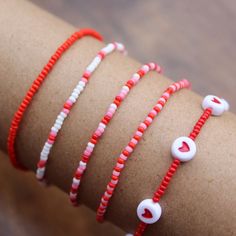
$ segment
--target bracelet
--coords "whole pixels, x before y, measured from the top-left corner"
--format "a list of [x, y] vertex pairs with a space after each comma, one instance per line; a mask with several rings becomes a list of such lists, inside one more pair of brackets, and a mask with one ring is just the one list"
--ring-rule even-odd
[[204, 99], [202, 103], [203, 113], [195, 125], [188, 137], [180, 137], [176, 139], [173, 143], [171, 147], [171, 152], [173, 159], [172, 163], [169, 168], [161, 183], [155, 192], [152, 199], [145, 199], [138, 205], [137, 210], [137, 215], [141, 222], [139, 224], [134, 235], [137, 236], [141, 236], [144, 232], [148, 225], [157, 222], [161, 216], [162, 211], [161, 207], [159, 203], [160, 199], [164, 194], [173, 176], [182, 162], [187, 162], [194, 158], [197, 150], [195, 140], [199, 134], [202, 128], [211, 115], [218, 116], [222, 115], [225, 111], [229, 109], [228, 103], [224, 100], [212, 95], [207, 95]]
[[46, 78], [57, 62], [66, 51], [78, 40], [85, 36], [91, 36], [101, 41], [102, 41], [102, 36], [94, 30], [85, 28], [78, 31], [71, 35], [56, 51], [51, 57], [38, 76], [34, 81], [29, 89], [26, 94], [23, 100], [15, 113], [11, 123], [8, 136], [7, 147], [10, 160], [13, 166], [19, 169], [24, 170], [28, 169], [21, 164], [17, 160], [15, 148], [16, 137], [18, 133], [19, 127], [22, 121], [24, 115], [28, 107], [32, 101], [34, 96], [37, 92]]
[[73, 205], [77, 205], [77, 201], [78, 191], [81, 181], [83, 175], [87, 167], [87, 165], [92, 155], [94, 149], [96, 145], [99, 141], [105, 130], [109, 122], [110, 122], [119, 106], [129, 93], [130, 91], [143, 77], [144, 76], [151, 71], [156, 71], [161, 74], [161, 69], [159, 65], [152, 63], [148, 63], [150, 64], [143, 65], [137, 72], [132, 75], [131, 79], [129, 79], [120, 91], [108, 108], [105, 114], [101, 120], [97, 128], [90, 138], [90, 139], [81, 157], [81, 160], [75, 172], [73, 179], [69, 196], [70, 200]]
[[108, 206], [110, 200], [113, 195], [119, 181], [119, 178], [121, 173], [125, 166], [125, 164], [127, 160], [130, 156], [141, 139], [145, 131], [151, 124], [156, 116], [160, 113], [162, 109], [165, 105], [171, 95], [179, 90], [184, 88], [188, 88], [190, 85], [189, 81], [185, 80], [181, 80], [181, 81], [174, 83], [168, 87], [152, 109], [149, 113], [147, 117], [145, 119], [138, 127], [138, 128], [132, 138], [128, 144], [123, 150], [121, 153], [113, 170], [111, 178], [101, 199], [100, 204], [97, 210], [97, 217], [96, 217], [99, 222], [102, 222]]
[[65, 118], [69, 115], [70, 111], [85, 88], [90, 78], [94, 72], [98, 67], [104, 58], [108, 55], [117, 50], [118, 52], [125, 53], [125, 50], [123, 45], [119, 43], [115, 42], [116, 43], [110, 43], [99, 51], [98, 53], [92, 61], [87, 67], [80, 80], [72, 92], [70, 96], [66, 101], [64, 105], [56, 119], [54, 124], [51, 129], [46, 142], [45, 143], [40, 155], [40, 159], [37, 165], [36, 178], [40, 181], [44, 180], [45, 173], [46, 169], [46, 166], [50, 152], [51, 149], [56, 140], [58, 133], [60, 130], [64, 122]]

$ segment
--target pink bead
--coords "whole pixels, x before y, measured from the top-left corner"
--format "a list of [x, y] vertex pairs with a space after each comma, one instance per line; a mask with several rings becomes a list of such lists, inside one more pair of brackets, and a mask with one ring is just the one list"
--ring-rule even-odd
[[130, 81], [131, 81], [135, 84], [137, 84], [138, 80], [137, 80], [133, 78], [131, 78]]
[[157, 115], [157, 113], [153, 108], [153, 111], [152, 109], [150, 113], [155, 116]]
[[77, 167], [76, 173], [78, 174], [82, 174], [83, 172], [83, 171], [80, 167], [80, 165], [78, 169]]
[[85, 150], [84, 152], [84, 156], [85, 155], [89, 157], [91, 154], [91, 152], [87, 150]]
[[67, 105], [72, 106], [72, 104], [73, 104], [71, 100], [68, 99], [66, 102]]
[[136, 133], [134, 133], [140, 137], [142, 137], [143, 133], [139, 131], [136, 131]]
[[153, 122], [153, 119], [150, 117], [146, 117], [146, 120], [151, 123]]
[[51, 131], [50, 134], [51, 136], [56, 137], [57, 135], [58, 134], [54, 131]]
[[115, 176], [119, 176], [120, 174], [120, 172], [118, 172], [114, 170], [113, 170], [112, 174]]
[[133, 143], [136, 145], [138, 142], [136, 139], [132, 138], [131, 141]]
[[179, 83], [175, 83], [175, 85], [178, 91], [181, 87]]
[[97, 130], [99, 130], [102, 134], [104, 132], [104, 128], [100, 127], [98, 127]]
[[82, 171], [83, 169], [83, 173], [84, 171], [86, 168], [87, 167], [80, 164], [79, 167]]
[[54, 144], [54, 141], [49, 139], [47, 141], [48, 144]]
[[92, 152], [93, 150], [93, 148], [89, 146], [87, 146], [86, 149], [87, 151]]
[[63, 111], [65, 114], [69, 114], [70, 110], [69, 110], [65, 108], [64, 107]]
[[81, 81], [85, 82], [85, 84], [89, 81], [83, 77], [82, 76]]
[[170, 94], [166, 92], [163, 94], [163, 97], [167, 100], [170, 96]]
[[111, 119], [112, 117], [114, 113], [113, 113], [109, 111], [106, 113], [106, 116], [110, 117]]
[[141, 123], [140, 126], [141, 127], [145, 129], [148, 127], [143, 123]]
[[129, 146], [125, 146], [127, 147], [124, 149], [130, 153], [134, 150]]
[[123, 154], [122, 153], [119, 157], [124, 160], [126, 161], [127, 160], [127, 156], [126, 156]]
[[122, 89], [121, 92], [122, 93], [126, 96], [129, 92], [128, 90], [124, 89]]
[[70, 198], [71, 200], [75, 200], [76, 198], [76, 194], [70, 193]]
[[101, 202], [103, 203], [107, 203], [107, 199], [106, 201], [103, 197]]
[[72, 183], [72, 188], [74, 189], [78, 189], [78, 185], [74, 183]]
[[119, 93], [118, 97], [119, 95], [122, 99], [122, 101], [125, 97], [125, 94], [123, 93]]
[[123, 169], [124, 165], [124, 164], [117, 163], [116, 166], [121, 169]]
[[96, 134], [99, 138], [102, 134], [101, 131], [97, 129], [95, 132], [95, 136]]

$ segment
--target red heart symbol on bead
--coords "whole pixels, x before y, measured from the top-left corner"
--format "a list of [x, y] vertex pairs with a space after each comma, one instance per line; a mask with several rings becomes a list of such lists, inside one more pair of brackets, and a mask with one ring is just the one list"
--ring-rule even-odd
[[212, 102], [219, 104], [221, 104], [221, 103], [218, 99], [214, 97], [212, 100]]
[[190, 151], [189, 145], [185, 142], [182, 142], [182, 145], [179, 149], [180, 152], [186, 152]]
[[145, 208], [144, 211], [145, 212], [141, 215], [145, 218], [146, 218], [150, 219], [154, 217], [153, 216], [151, 212], [149, 212], [151, 211]]

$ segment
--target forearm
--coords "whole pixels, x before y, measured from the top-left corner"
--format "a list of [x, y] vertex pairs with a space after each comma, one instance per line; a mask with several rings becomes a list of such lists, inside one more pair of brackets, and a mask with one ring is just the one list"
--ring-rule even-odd
[[[215, 235], [230, 235], [230, 232], [236, 232], [236, 227], [234, 223], [236, 219], [236, 201], [234, 197], [236, 189], [235, 179], [236, 145], [236, 117], [228, 112], [223, 117], [210, 119], [202, 131], [197, 141], [198, 155], [193, 161], [181, 167], [162, 202], [164, 212], [161, 221], [149, 228], [149, 232], [159, 232], [163, 234], [190, 235], [210, 234]], [[0, 111], [0, 140], [1, 148], [6, 151], [7, 134], [11, 119], [28, 88], [57, 46], [76, 29], [29, 4], [15, 1], [0, 2], [0, 32], [1, 36], [0, 45], [0, 75], [1, 85], [0, 94], [1, 98]], [[136, 209], [139, 202], [144, 198], [151, 197], [171, 161], [170, 148], [172, 141], [179, 136], [188, 134], [201, 113], [201, 98], [192, 92], [184, 90], [173, 96], [162, 112], [147, 131], [143, 139], [128, 162], [108, 212], [107, 218], [127, 231], [134, 229], [137, 222]], [[122, 86], [139, 67], [139, 63], [128, 57], [118, 54], [113, 54], [106, 59], [91, 78], [89, 84], [83, 94], [79, 99], [65, 123], [50, 156], [50, 160], [47, 170], [47, 177], [51, 183], [56, 185], [66, 192], [69, 191], [73, 174], [91, 134], [95, 130], [107, 107]], [[86, 38], [77, 43], [66, 53], [45, 82], [27, 112], [20, 129], [16, 147], [19, 160], [27, 167], [35, 171], [40, 152], [56, 116], [86, 67], [99, 50], [104, 44], [90, 38]], [[88, 206], [96, 210], [117, 157], [128, 142], [138, 125], [148, 113], [170, 81], [154, 73], [149, 75], [131, 92], [114, 117], [94, 153], [83, 180], [80, 192], [81, 200]], [[14, 10], [13, 18], [11, 4]]]

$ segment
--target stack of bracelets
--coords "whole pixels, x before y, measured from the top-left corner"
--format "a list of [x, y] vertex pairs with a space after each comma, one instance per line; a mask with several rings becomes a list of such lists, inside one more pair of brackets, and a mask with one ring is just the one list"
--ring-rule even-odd
[[[142, 236], [148, 225], [152, 224], [158, 221], [162, 214], [162, 210], [159, 201], [164, 194], [171, 180], [181, 163], [189, 161], [195, 157], [197, 149], [195, 141], [206, 121], [212, 116], [219, 116], [229, 109], [229, 104], [223, 99], [213, 95], [209, 95], [204, 98], [202, 104], [203, 112], [188, 136], [183, 136], [176, 139], [171, 146], [171, 152], [173, 160], [163, 179], [150, 199], [146, 199], [141, 201], [137, 208], [137, 215], [140, 221], [136, 229], [134, 234], [126, 234], [129, 235]], [[131, 77], [124, 85], [108, 107], [106, 112], [100, 121], [95, 131], [92, 133], [82, 154], [78, 165], [75, 171], [70, 190], [69, 197], [72, 204], [77, 206], [79, 188], [88, 163], [93, 153], [94, 148], [98, 143], [108, 125], [119, 107], [134, 86], [147, 74], [151, 71], [155, 71], [160, 74], [162, 71], [159, 65], [154, 63], [149, 63], [144, 65], [135, 73]], [[180, 90], [191, 87], [189, 81], [184, 79], [170, 85], [158, 100], [155, 105], [149, 112], [144, 120], [139, 125], [128, 143], [121, 152], [113, 169], [110, 180], [107, 185], [97, 210], [97, 221], [102, 222], [108, 206], [118, 184], [122, 170], [123, 170], [127, 161], [131, 156], [137, 145], [141, 140], [146, 130], [153, 122], [155, 117], [160, 113], [172, 94]], [[51, 149], [63, 124], [65, 119], [69, 114], [73, 106], [86, 87], [93, 73], [99, 66], [102, 61], [110, 54], [116, 51], [126, 54], [125, 47], [120, 43], [114, 42], [107, 45], [100, 50], [91, 62], [86, 68], [80, 79], [61, 109], [53, 125], [50, 130], [46, 141], [39, 156], [40, 156], [37, 166], [36, 177], [39, 181], [45, 181], [45, 177], [46, 167]], [[103, 36], [91, 29], [83, 29], [76, 32], [67, 39], [56, 51], [45, 66], [31, 86], [15, 114], [12, 121], [8, 137], [8, 151], [10, 159], [14, 167], [23, 170], [28, 170], [17, 160], [15, 148], [15, 143], [19, 128], [25, 112], [45, 79], [56, 63], [66, 50], [78, 40], [85, 36], [91, 36], [101, 41]]]

